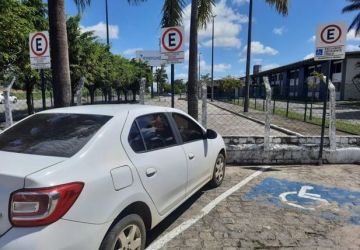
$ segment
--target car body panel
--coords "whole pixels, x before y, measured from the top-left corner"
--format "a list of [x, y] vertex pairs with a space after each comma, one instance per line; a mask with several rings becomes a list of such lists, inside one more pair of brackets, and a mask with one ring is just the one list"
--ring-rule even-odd
[[[151, 152], [137, 159], [127, 140], [130, 127], [135, 117], [145, 114], [163, 112], [182, 112], [174, 109], [137, 105], [95, 105], [48, 110], [41, 113], [68, 113], [108, 115], [113, 116], [90, 140], [82, 149], [73, 156], [69, 158], [35, 156], [22, 154], [10, 153], [0, 151], [0, 157], [4, 155], [7, 162], [11, 163], [15, 157], [19, 163], [12, 165], [11, 172], [6, 173], [0, 167], [0, 175], [12, 176], [16, 180], [8, 179], [13, 185], [7, 192], [7, 199], [1, 209], [8, 209], [9, 193], [23, 187], [32, 188], [49, 187], [74, 182], [84, 182], [84, 187], [79, 197], [67, 213], [58, 221], [46, 227], [22, 228], [13, 228], [0, 237], [0, 248], [15, 249], [11, 246], [23, 246], [40, 236], [40, 244], [35, 244], [33, 249], [46, 249], [47, 243], [40, 245], [44, 238], [53, 239], [59, 228], [63, 227], [65, 233], [53, 242], [59, 242], [58, 248], [77, 249], [82, 248], [80, 243], [81, 239], [86, 249], [97, 249], [109, 228], [116, 218], [130, 205], [139, 202], [146, 204], [151, 213], [151, 229], [180, 205], [210, 179], [216, 157], [220, 150], [225, 148], [223, 140], [219, 135], [216, 139], [200, 141], [197, 151], [207, 155], [206, 164], [193, 175], [187, 172], [192, 168], [196, 168], [196, 164], [190, 166], [186, 159], [187, 146], [182, 144]], [[126, 179], [122, 187], [120, 176], [116, 176], [118, 188], [114, 184], [114, 169], [126, 169]], [[144, 171], [150, 167], [159, 168], [156, 177], [159, 179], [144, 177]], [[194, 184], [194, 188], [188, 189], [187, 183], [189, 177], [195, 180], [195, 176], [199, 176], [201, 180]], [[71, 235], [66, 239], [68, 233], [79, 234], [80, 240], [74, 239]], [[151, 192], [163, 192], [159, 197], [151, 197]], [[154, 160], [161, 163], [161, 169], [150, 162]], [[74, 231], [67, 229], [71, 223], [79, 223], [74, 225]], [[88, 234], [92, 234], [95, 239], [90, 239]], [[9, 224], [3, 228], [9, 230]], [[33, 159], [24, 161], [26, 157]], [[207, 151], [203, 150], [207, 144]], [[204, 177], [200, 175], [207, 172]], [[64, 238], [64, 243], [59, 241]], [[158, 203], [163, 203], [161, 207]]]
[[[138, 174], [145, 189], [155, 204], [160, 215], [163, 215], [173, 208], [185, 197], [187, 182], [187, 165], [183, 149], [181, 145], [176, 145], [156, 150], [138, 153], [133, 151], [128, 142], [128, 137], [131, 126], [135, 119], [147, 113], [141, 110], [137, 111], [131, 111], [123, 130], [121, 137], [122, 144], [129, 158], [138, 171]], [[151, 169], [156, 172], [153, 176], [147, 176], [147, 171]], [[164, 113], [167, 110], [163, 109]]]

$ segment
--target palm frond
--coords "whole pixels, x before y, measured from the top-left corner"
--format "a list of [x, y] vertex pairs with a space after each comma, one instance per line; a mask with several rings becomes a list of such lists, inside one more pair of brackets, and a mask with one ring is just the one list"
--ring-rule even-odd
[[213, 12], [213, 8], [215, 4], [215, 0], [198, 0], [198, 26], [201, 28], [206, 28], [207, 23], [211, 20], [211, 17]]
[[354, 19], [350, 25], [348, 29], [349, 31], [354, 28], [355, 28], [356, 36], [360, 35], [360, 12]]
[[272, 6], [275, 6], [276, 10], [281, 14], [284, 16], [287, 16], [288, 14], [289, 1], [287, 0], [266, 0], [267, 3]]
[[344, 13], [347, 12], [351, 12], [356, 10], [360, 10], [360, 0], [349, 0], [351, 3], [352, 1], [352, 3], [343, 8], [342, 12]]
[[145, 0], [128, 0], [128, 3], [131, 4], [136, 5], [142, 2], [147, 1]]
[[76, 5], [78, 9], [79, 14], [80, 13], [84, 13], [83, 12], [85, 9], [87, 5], [88, 7], [91, 3], [91, 0], [74, 0], [74, 2]]
[[162, 10], [162, 15], [161, 26], [164, 27], [177, 26], [182, 24], [182, 20], [183, 10], [185, 6], [185, 1], [183, 0], [165, 0], [164, 3]]

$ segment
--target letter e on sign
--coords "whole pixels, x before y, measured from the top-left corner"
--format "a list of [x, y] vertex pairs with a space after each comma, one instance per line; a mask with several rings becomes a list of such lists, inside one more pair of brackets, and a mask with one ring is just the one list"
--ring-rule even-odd
[[174, 27], [162, 28], [161, 39], [161, 53], [172, 52], [178, 52], [183, 51], [184, 33], [184, 31], [182, 27], [178, 26]]
[[51, 67], [50, 48], [49, 39], [49, 35], [48, 31], [42, 31], [40, 32], [30, 33], [29, 36], [29, 50], [31, 67], [34, 69], [42, 69], [49, 68]]
[[346, 23], [343, 23], [339, 22], [341, 23], [335, 23], [331, 24], [321, 25], [318, 28], [316, 38], [316, 47], [320, 47], [339, 46], [345, 46], [346, 40], [347, 27]]

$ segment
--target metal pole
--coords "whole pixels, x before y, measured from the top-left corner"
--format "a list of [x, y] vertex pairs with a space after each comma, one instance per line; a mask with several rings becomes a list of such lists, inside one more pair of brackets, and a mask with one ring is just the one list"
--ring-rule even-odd
[[[154, 87], [153, 83], [154, 83], [152, 80], [151, 85], [151, 98], [154, 98]], [[151, 73], [153, 76], [153, 66], [149, 67], [151, 68]]]
[[212, 15], [212, 56], [211, 73], [211, 100], [213, 103], [214, 99], [214, 77], [213, 73], [214, 63], [214, 19], [216, 16], [217, 15]]
[[325, 92], [323, 104], [323, 111], [322, 120], [321, 137], [319, 155], [319, 160], [318, 164], [321, 165], [323, 164], [323, 156], [324, 138], [325, 128], [326, 114], [327, 106], [328, 92], [329, 80], [331, 73], [331, 69], [332, 61], [331, 59], [328, 63], [328, 74], [326, 80]]
[[171, 64], [171, 107], [174, 108], [174, 64]]
[[45, 87], [45, 83], [44, 70], [42, 69], [40, 69], [41, 83], [42, 99], [42, 104], [44, 111], [46, 108], [46, 100]]
[[253, 0], [250, 0], [249, 5], [249, 14], [248, 33], [248, 39], [247, 52], [246, 71], [246, 78], [245, 95], [244, 112], [248, 112], [249, 106], [249, 96], [250, 76], [250, 66], [251, 54], [251, 50], [252, 30], [252, 20], [253, 4]]
[[108, 14], [108, 0], [105, 0], [106, 14], [106, 26], [107, 42], [108, 47], [109, 45], [109, 29]]
[[201, 53], [199, 53], [198, 58], [199, 63], [197, 64], [199, 64], [198, 67], [199, 72], [198, 73], [198, 80], [200, 83], [200, 73], [201, 75], [200, 71], [200, 67], [201, 57]]

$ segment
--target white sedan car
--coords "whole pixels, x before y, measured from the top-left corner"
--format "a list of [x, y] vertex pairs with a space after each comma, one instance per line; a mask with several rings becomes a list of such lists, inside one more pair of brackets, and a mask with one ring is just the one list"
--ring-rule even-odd
[[137, 105], [94, 105], [48, 110], [29, 117], [6, 130], [0, 134], [0, 249], [120, 249], [145, 249], [146, 231], [151, 229], [203, 186], [208, 183], [215, 187], [222, 183], [225, 172], [225, 146], [222, 137], [214, 131], [205, 129], [184, 112], [171, 108]]
[[[10, 95], [9, 97], [9, 101], [13, 103], [16, 103], [17, 101], [17, 97], [15, 96]], [[0, 104], [3, 104], [5, 102], [5, 98], [3, 93], [0, 93]]]

